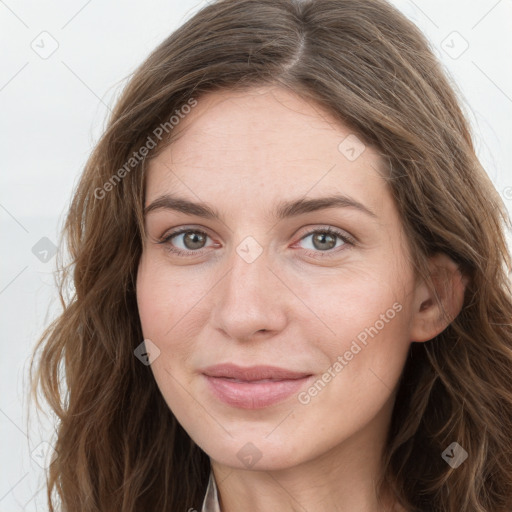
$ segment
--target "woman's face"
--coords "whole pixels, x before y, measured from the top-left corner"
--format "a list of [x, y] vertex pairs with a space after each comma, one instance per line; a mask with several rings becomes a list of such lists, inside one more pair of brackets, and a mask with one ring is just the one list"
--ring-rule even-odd
[[[149, 163], [145, 198], [147, 235], [137, 278], [137, 299], [144, 336], [161, 351], [150, 365], [165, 401], [191, 438], [214, 460], [232, 467], [274, 469], [294, 466], [349, 445], [356, 451], [371, 441], [383, 442], [388, 427], [397, 384], [410, 346], [416, 284], [398, 212], [383, 178], [384, 163], [372, 147], [364, 146], [354, 134], [316, 107], [284, 89], [267, 87], [244, 92], [223, 91], [205, 95], [175, 128], [182, 136]], [[177, 228], [188, 230], [169, 238]]]

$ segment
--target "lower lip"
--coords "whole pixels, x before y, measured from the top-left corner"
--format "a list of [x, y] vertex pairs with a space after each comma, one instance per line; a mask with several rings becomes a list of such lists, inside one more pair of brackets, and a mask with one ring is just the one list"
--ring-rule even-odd
[[205, 376], [213, 393], [219, 400], [232, 406], [244, 409], [260, 409], [281, 402], [300, 390], [312, 376], [308, 376], [303, 378], [286, 380], [241, 382], [226, 378]]

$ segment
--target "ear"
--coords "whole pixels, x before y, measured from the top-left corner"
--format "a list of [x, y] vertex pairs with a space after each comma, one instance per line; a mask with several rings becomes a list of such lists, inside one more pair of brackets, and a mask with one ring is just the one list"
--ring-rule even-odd
[[[414, 310], [412, 318], [410, 335], [411, 341], [422, 342], [430, 340], [442, 332], [454, 320], [461, 310], [464, 302], [464, 293], [467, 285], [468, 279], [461, 274], [456, 263], [445, 254], [439, 253], [429, 258], [429, 265], [430, 275], [434, 286], [434, 290], [423, 280], [416, 286], [413, 303]], [[443, 306], [441, 308], [436, 299], [436, 292]]]

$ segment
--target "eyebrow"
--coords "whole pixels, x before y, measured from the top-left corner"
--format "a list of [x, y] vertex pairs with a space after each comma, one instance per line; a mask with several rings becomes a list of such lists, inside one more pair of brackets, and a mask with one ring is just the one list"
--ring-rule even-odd
[[[362, 212], [376, 219], [377, 215], [367, 207], [358, 201], [348, 196], [337, 194], [319, 198], [300, 199], [281, 202], [274, 208], [273, 215], [274, 218], [280, 220], [319, 210], [333, 208], [352, 208]], [[144, 215], [157, 210], [172, 210], [183, 213], [198, 216], [207, 219], [222, 219], [218, 211], [203, 203], [194, 202], [187, 199], [170, 194], [164, 194], [156, 199], [144, 208]]]

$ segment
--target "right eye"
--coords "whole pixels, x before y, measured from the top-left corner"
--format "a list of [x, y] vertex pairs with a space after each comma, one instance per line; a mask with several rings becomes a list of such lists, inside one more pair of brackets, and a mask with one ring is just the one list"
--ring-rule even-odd
[[[191, 256], [195, 256], [203, 253], [203, 245], [209, 237], [208, 234], [201, 230], [188, 228], [181, 228], [164, 236], [164, 238], [157, 243], [165, 245], [166, 250], [177, 255], [186, 257]], [[174, 244], [174, 239], [178, 240], [182, 247], [176, 247]]]

